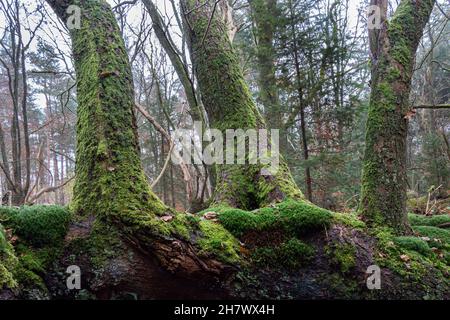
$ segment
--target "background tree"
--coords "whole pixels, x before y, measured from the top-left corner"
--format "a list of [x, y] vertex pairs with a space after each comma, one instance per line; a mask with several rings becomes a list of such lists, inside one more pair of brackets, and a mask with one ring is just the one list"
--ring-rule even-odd
[[409, 97], [416, 51], [424, 29], [432, 10], [434, 4], [434, 0], [424, 1], [402, 0], [391, 19], [386, 19], [387, 11], [387, 0], [379, 1], [375, 0], [370, 3], [380, 6], [382, 15], [382, 29], [369, 29], [372, 68], [371, 93], [367, 125], [365, 153], [362, 180], [362, 189], [361, 208], [362, 214], [367, 222], [373, 225], [387, 225], [394, 228], [399, 233], [405, 233], [409, 232], [406, 210], [406, 192], [407, 188], [406, 169], [406, 144], [408, 113], [411, 108]]

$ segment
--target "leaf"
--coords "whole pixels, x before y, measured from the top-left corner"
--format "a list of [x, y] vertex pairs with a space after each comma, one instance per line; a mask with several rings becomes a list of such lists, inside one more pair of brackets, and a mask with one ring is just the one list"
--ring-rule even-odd
[[169, 215], [164, 215], [166, 216], [162, 216], [161, 219], [162, 220], [165, 222], [171, 222], [169, 221], [173, 220], [173, 216]]
[[217, 213], [210, 211], [212, 212], [209, 212], [205, 213], [203, 217], [208, 220], [216, 220], [217, 218]]
[[405, 119], [409, 120], [415, 116], [416, 112], [414, 109], [409, 110], [405, 115], [404, 118]]
[[410, 257], [408, 255], [404, 254], [400, 256], [401, 259], [405, 262], [406, 262], [410, 261]]

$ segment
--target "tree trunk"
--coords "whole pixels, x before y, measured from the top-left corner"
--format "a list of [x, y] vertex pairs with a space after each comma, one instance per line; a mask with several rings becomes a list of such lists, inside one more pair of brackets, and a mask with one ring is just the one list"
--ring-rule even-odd
[[301, 79], [300, 64], [298, 42], [294, 17], [294, 10], [292, 6], [292, 0], [289, 4], [291, 12], [290, 23], [293, 41], [293, 52], [296, 78], [296, 82], [298, 95], [298, 101], [300, 113], [300, 118], [301, 140], [302, 145], [303, 149], [303, 157], [305, 161], [305, 173], [306, 196], [309, 201], [312, 201], [312, 185], [311, 170], [309, 164], [307, 164], [309, 157], [308, 141], [306, 133], [306, 119], [305, 106], [303, 96], [303, 88]]
[[[172, 272], [191, 277], [199, 274], [203, 279], [223, 277], [228, 269], [226, 264], [218, 261], [213, 254], [200, 254], [199, 241], [207, 241], [211, 234], [204, 232], [206, 228], [213, 228], [226, 234], [232, 238], [222, 227], [209, 221], [194, 224], [183, 214], [178, 214], [163, 204], [150, 189], [141, 166], [134, 110], [134, 91], [131, 70], [123, 40], [111, 8], [104, 0], [47, 0], [59, 17], [65, 22], [68, 17], [65, 11], [69, 5], [76, 4], [81, 7], [81, 28], [70, 30], [77, 80], [78, 116], [77, 125], [76, 176], [72, 206], [76, 214], [88, 224], [92, 216], [96, 219], [90, 237], [107, 239], [103, 244], [113, 246], [110, 237], [120, 231], [118, 237], [114, 236], [114, 241], [126, 240], [127, 246], [131, 245], [139, 251], [156, 258], [160, 266]], [[227, 252], [225, 255], [237, 256], [234, 241], [231, 248], [226, 243], [222, 248]], [[112, 250], [117, 258], [133, 259], [125, 251], [117, 252], [110, 247], [103, 250]]]
[[[407, 219], [406, 208], [406, 190], [407, 186], [406, 159], [407, 114], [410, 109], [409, 97], [416, 50], [424, 28], [432, 11], [434, 0], [402, 0], [392, 18], [388, 21], [383, 21], [381, 30], [369, 30], [372, 58], [372, 69], [371, 92], [368, 118], [366, 128], [366, 143], [362, 177], [362, 191], [361, 208], [364, 219], [371, 225], [386, 225], [392, 227], [398, 233], [407, 233], [410, 229]], [[387, 5], [386, 0], [373, 0], [372, 4], [381, 5], [385, 17]]]
[[[264, 129], [266, 125], [252, 98], [239, 63], [237, 55], [229, 39], [228, 26], [220, 11], [220, 7], [216, 1], [182, 0], [182, 5], [192, 60], [196, 73], [203, 102], [212, 128], [218, 129], [225, 133], [227, 129]], [[217, 166], [217, 183], [213, 202], [246, 209], [252, 209], [266, 205], [275, 201], [279, 201], [287, 197], [301, 199], [303, 195], [296, 185], [285, 162], [280, 155], [279, 170], [273, 175], [262, 176], [263, 165], [257, 164], [226, 164]], [[228, 153], [225, 147], [224, 154]]]

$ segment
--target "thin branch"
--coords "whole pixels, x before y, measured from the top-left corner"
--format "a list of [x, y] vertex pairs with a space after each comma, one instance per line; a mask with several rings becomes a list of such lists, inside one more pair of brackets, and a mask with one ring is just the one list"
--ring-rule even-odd
[[115, 10], [120, 7], [126, 5], [132, 5], [136, 4], [137, 0], [132, 0], [130, 1], [125, 1], [118, 4], [111, 9], [114, 10]]
[[[172, 153], [173, 147], [175, 143], [171, 136], [169, 134], [151, 115], [146, 111], [144, 107], [137, 103], [135, 103], [135, 106], [138, 111], [154, 126], [157, 131], [161, 133], [168, 142], [170, 146], [170, 150], [169, 155]], [[178, 153], [173, 154], [177, 159], [180, 165], [180, 167], [183, 173], [184, 180], [187, 184], [188, 188], [188, 194], [190, 194], [192, 190], [191, 181], [192, 180], [187, 166], [182, 159]], [[166, 161], [167, 163], [167, 158]]]
[[205, 40], [210, 28], [212, 21], [213, 17], [215, 13], [218, 2], [222, 1], [220, 0], [216, 0], [214, 3], [214, 5], [210, 16], [208, 22], [207, 28], [202, 38], [201, 43], [201, 47], [203, 47], [204, 43]]
[[27, 200], [27, 203], [31, 204], [32, 203], [35, 201], [45, 193], [53, 192], [65, 186], [66, 185], [76, 177], [74, 176], [73, 176], [67, 180], [63, 183], [57, 186], [51, 187], [49, 187], [42, 189], [34, 195], [34, 196]]

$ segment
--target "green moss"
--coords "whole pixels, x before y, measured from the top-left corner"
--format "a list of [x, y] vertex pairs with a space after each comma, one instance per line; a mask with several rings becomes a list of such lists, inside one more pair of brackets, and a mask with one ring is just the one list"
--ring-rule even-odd
[[378, 89], [382, 95], [384, 99], [383, 98], [384, 107], [393, 108], [395, 108], [395, 101], [396, 97], [393, 89], [391, 84], [387, 82], [382, 82], [378, 84]]
[[187, 240], [189, 240], [192, 232], [192, 230], [196, 225], [197, 221], [189, 217], [188, 215], [184, 214], [175, 214], [173, 221], [171, 221], [170, 225], [172, 229], [172, 234], [181, 236], [182, 237]]
[[11, 244], [7, 240], [3, 226], [0, 223], [0, 291], [4, 287], [13, 288], [17, 286], [17, 281], [14, 277], [13, 273], [18, 263], [18, 259], [15, 255], [14, 250]]
[[199, 224], [200, 230], [204, 236], [198, 240], [198, 244], [201, 249], [200, 254], [207, 255], [214, 255], [220, 258], [223, 262], [235, 263], [240, 260], [239, 255], [239, 244], [237, 240], [219, 224], [206, 220], [202, 220]]
[[39, 256], [39, 254], [29, 250], [23, 253], [18, 256], [19, 262], [17, 266], [14, 271], [15, 278], [22, 287], [31, 289], [36, 288], [42, 290], [47, 290], [46, 286], [42, 277], [45, 273], [45, 262], [42, 257]]
[[[413, 47], [414, 47], [413, 41], [417, 26], [418, 21], [415, 19], [418, 8], [415, 8], [414, 5], [405, 1], [400, 3], [395, 12], [395, 13], [388, 23], [388, 34], [391, 46], [390, 53], [394, 59], [406, 68], [411, 66], [414, 55]], [[429, 11], [431, 11], [430, 2], [425, 1], [420, 5], [427, 7]], [[428, 20], [429, 12], [424, 14], [420, 13], [422, 17]]]
[[9, 219], [14, 216], [19, 212], [19, 209], [14, 207], [10, 207], [0, 206], [0, 221], [6, 222], [7, 223]]
[[300, 202], [291, 200], [287, 200], [277, 205], [276, 208], [279, 213], [279, 218], [285, 229], [292, 232], [294, 234], [301, 234], [316, 230], [321, 230], [330, 225], [332, 216], [330, 211], [329, 211], [306, 202]]
[[308, 203], [291, 200], [287, 200], [271, 207], [262, 208], [252, 212], [224, 207], [209, 208], [201, 213], [212, 211], [218, 213], [218, 218], [221, 224], [235, 236], [239, 237], [250, 231], [266, 231], [276, 229], [280, 229], [285, 231], [287, 236], [299, 235], [316, 230], [320, 230], [327, 226], [329, 226], [332, 220], [332, 216], [331, 212]]
[[238, 209], [227, 208], [218, 210], [213, 208], [212, 211], [216, 210], [219, 214], [218, 218], [221, 224], [229, 231], [234, 235], [238, 237], [242, 236], [243, 234], [252, 230], [258, 230], [256, 231], [266, 230], [272, 227], [276, 221], [276, 217], [274, 214], [274, 210], [269, 208], [269, 209], [262, 210], [257, 213], [242, 210]]
[[272, 247], [268, 246], [256, 248], [251, 255], [252, 260], [257, 266], [278, 268], [283, 267], [289, 269], [295, 269], [308, 263], [314, 254], [315, 251], [313, 247], [295, 238], [292, 238], [278, 246]]
[[428, 241], [429, 246], [450, 251], [450, 231], [443, 229], [431, 226], [414, 226], [413, 230], [423, 237], [427, 237], [431, 240]]
[[435, 226], [435, 227], [443, 224], [450, 223], [450, 216], [446, 214], [429, 216], [421, 215], [410, 213], [408, 216], [409, 221], [412, 226]]
[[387, 80], [391, 82], [396, 80], [400, 78], [401, 78], [401, 73], [399, 69], [395, 67], [391, 67], [388, 72], [388, 76]]
[[340, 270], [344, 273], [350, 271], [356, 264], [356, 248], [350, 244], [346, 244], [336, 243], [326, 248], [326, 253], [330, 256], [332, 263], [338, 266]]
[[71, 215], [66, 208], [58, 206], [26, 206], [19, 208], [4, 210], [1, 211], [1, 219], [6, 222], [9, 228], [13, 231], [15, 236], [19, 236], [13, 252], [12, 246], [7, 243], [6, 252], [4, 249], [4, 235], [2, 231], [0, 233], [0, 249], [7, 256], [0, 260], [1, 278], [5, 278], [5, 264], [9, 265], [8, 269], [7, 286], [17, 286], [22, 290], [38, 289], [47, 292], [43, 277], [52, 264], [60, 255], [64, 237], [66, 234]]
[[432, 253], [431, 249], [425, 241], [419, 238], [410, 236], [403, 236], [401, 237], [396, 237], [393, 239], [395, 244], [399, 246], [408, 250], [411, 250], [416, 251], [425, 256], [431, 255]]
[[333, 212], [332, 215], [335, 222], [357, 229], [362, 229], [366, 226], [364, 222], [360, 220], [357, 214], [353, 213], [345, 213]]
[[14, 277], [22, 290], [32, 290], [37, 289], [44, 292], [48, 292], [44, 279], [45, 276], [53, 266], [53, 262], [57, 260], [60, 256], [62, 251], [62, 241], [57, 243], [53, 243], [49, 246], [38, 248], [32, 247], [22, 241], [15, 245], [16, 254], [18, 258], [18, 262], [14, 270]]
[[405, 278], [420, 282], [420, 279], [428, 275], [431, 269], [435, 273], [433, 276], [444, 279], [450, 270], [450, 268], [434, 254], [429, 254], [429, 250], [424, 245], [419, 238], [405, 240], [404, 237], [395, 237], [391, 229], [387, 228], [378, 228], [374, 230], [374, 234], [378, 241], [377, 246], [378, 254], [375, 255], [376, 263], [381, 267], [385, 267]]
[[68, 229], [68, 225], [71, 219], [71, 215], [66, 208], [58, 206], [46, 206], [37, 205], [33, 206], [25, 206], [9, 217], [9, 224], [13, 227], [16, 234], [20, 236], [20, 238], [35, 246], [40, 247], [48, 245], [53, 245], [62, 241]]
[[120, 233], [115, 226], [107, 224], [99, 220], [96, 220], [92, 227], [89, 237], [77, 239], [70, 243], [71, 248], [70, 251], [73, 255], [73, 259], [79, 256], [85, 256], [89, 259], [91, 264], [96, 272], [103, 269], [111, 259], [121, 255], [124, 251], [124, 248]]

